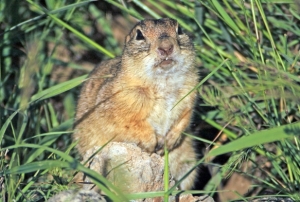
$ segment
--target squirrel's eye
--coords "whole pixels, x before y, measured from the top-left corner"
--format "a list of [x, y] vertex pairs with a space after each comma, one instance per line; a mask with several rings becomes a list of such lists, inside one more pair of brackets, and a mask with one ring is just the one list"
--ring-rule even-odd
[[183, 33], [182, 29], [179, 25], [177, 29], [177, 34], [180, 35], [184, 34]]
[[136, 38], [136, 40], [144, 40], [145, 39], [142, 33], [139, 29], [137, 29]]

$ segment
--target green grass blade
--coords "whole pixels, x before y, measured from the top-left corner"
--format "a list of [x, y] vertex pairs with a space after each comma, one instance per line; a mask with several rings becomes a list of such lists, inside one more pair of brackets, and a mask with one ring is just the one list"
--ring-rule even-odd
[[[48, 160], [43, 162], [47, 165], [55, 168], [55, 166], [60, 167], [62, 166], [66, 168], [73, 169], [77, 169], [83, 172], [95, 182], [101, 189], [103, 191], [115, 200], [118, 201], [125, 198], [125, 196], [116, 188], [108, 181], [102, 176], [96, 172], [87, 168], [82, 165], [76, 160], [70, 156], [61, 151], [44, 146], [37, 145], [33, 144], [18, 144], [20, 145], [15, 145], [4, 148], [0, 150], [1, 151], [3, 151], [7, 149], [24, 148], [30, 148], [43, 149], [44, 151], [48, 151], [60, 156], [61, 157], [68, 162], [62, 164], [62, 160], [60, 165], [58, 161], [54, 161]], [[40, 169], [47, 169], [47, 166], [44, 166], [43, 163], [39, 162], [32, 162], [34, 163], [23, 164], [25, 165], [16, 166], [10, 169], [3, 171], [1, 175], [5, 175], [12, 174], [32, 172], [36, 171]], [[116, 195], [108, 189], [101, 183], [103, 183], [109, 187], [116, 193], [119, 195]]]
[[35, 6], [41, 11], [42, 11], [50, 17], [54, 22], [63, 27], [69, 30], [76, 36], [83, 41], [88, 44], [92, 47], [110, 57], [112, 58], [115, 56], [110, 52], [108, 51], [104, 48], [77, 30], [68, 24], [58, 18], [54, 15], [50, 13], [50, 12], [46, 10], [41, 8], [38, 4], [35, 3], [30, 0], [26, 0], [30, 3]]
[[208, 153], [208, 156], [216, 156], [243, 149], [247, 148], [266, 143], [282, 140], [288, 138], [292, 138], [297, 135], [300, 134], [300, 122], [290, 124], [273, 128], [272, 129], [259, 131], [255, 133], [250, 135], [233, 141], [225, 145], [212, 150]]
[[224, 7], [220, 5], [219, 1], [215, 0], [211, 0], [212, 3], [216, 9], [220, 14], [222, 17], [224, 21], [225, 22], [234, 30], [236, 34], [239, 34], [240, 31], [238, 27], [231, 17], [230, 17], [224, 9]]
[[34, 102], [43, 100], [60, 94], [69, 90], [81, 84], [84, 82], [87, 75], [83, 75], [85, 76], [78, 77], [74, 79], [58, 84], [42, 91], [32, 96], [30, 103]]
[[19, 110], [16, 110], [15, 112], [11, 114], [7, 120], [5, 122], [1, 128], [0, 133], [0, 141], [2, 141], [3, 137], [4, 136], [8, 126], [11, 124], [12, 120], [15, 116], [18, 112], [19, 114]]
[[[86, 0], [88, 1], [78, 2], [73, 4], [67, 5], [58, 9], [48, 12], [51, 14], [55, 14], [72, 9], [86, 5], [86, 4], [97, 0]], [[13, 30], [22, 26], [28, 23], [33, 23], [31, 22], [38, 21], [48, 15], [44, 14], [41, 14], [43, 15], [40, 15], [25, 21], [18, 24], [9, 28], [6, 32], [13, 31]], [[1, 33], [0, 36], [3, 34], [5, 34], [5, 31], [4, 33]], [[29, 2], [31, 2], [30, 0]]]

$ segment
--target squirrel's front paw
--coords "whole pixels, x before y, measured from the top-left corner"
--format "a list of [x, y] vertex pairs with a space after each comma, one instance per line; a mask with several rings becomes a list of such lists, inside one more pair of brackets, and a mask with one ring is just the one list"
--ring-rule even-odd
[[139, 142], [138, 146], [142, 149], [142, 151], [149, 153], [154, 153], [156, 149], [157, 144], [157, 140], [155, 136], [153, 136], [153, 137], [143, 141]]
[[155, 152], [157, 154], [161, 156], [165, 155], [164, 154], [164, 148], [160, 148], [156, 147]]
[[179, 145], [182, 140], [182, 136], [180, 133], [179, 135], [174, 133], [168, 133], [166, 137], [165, 138], [166, 143], [165, 143], [168, 150], [171, 151]]
[[164, 153], [165, 137], [160, 135], [155, 136], [157, 137], [157, 144], [155, 148], [155, 153], [157, 153], [159, 155], [163, 156], [164, 154]]
[[174, 134], [169, 133], [167, 136], [157, 136], [157, 144], [155, 148], [155, 153], [162, 156], [164, 155], [164, 145], [166, 145], [168, 151], [171, 151], [180, 144], [182, 137], [181, 135], [177, 136]]

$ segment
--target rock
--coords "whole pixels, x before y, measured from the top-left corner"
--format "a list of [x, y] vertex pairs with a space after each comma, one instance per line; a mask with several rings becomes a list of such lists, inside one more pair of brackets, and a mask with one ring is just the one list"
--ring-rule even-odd
[[192, 196], [192, 194], [186, 194], [188, 195], [183, 195], [179, 197], [177, 197], [174, 199], [168, 200], [171, 202], [214, 202], [214, 199], [211, 197], [206, 195], [204, 196]]
[[[107, 145], [97, 154], [93, 158], [89, 164], [89, 168], [99, 173], [104, 176], [124, 193], [134, 193], [152, 191], [163, 190], [164, 185], [163, 181], [164, 167], [164, 159], [160, 156], [156, 154], [150, 154], [142, 151], [139, 147], [134, 144], [112, 142]], [[87, 151], [83, 157], [83, 161], [87, 159], [99, 149], [97, 147]], [[83, 186], [84, 189], [90, 189], [93, 185], [87, 184], [92, 181], [87, 178], [82, 178], [88, 183]]]
[[47, 201], [49, 202], [87, 202], [85, 201], [94, 202], [106, 202], [106, 201], [103, 196], [92, 190], [83, 190], [83, 189], [78, 191], [74, 190], [68, 190], [61, 192], [58, 194], [52, 197]]
[[[159, 155], [142, 152], [141, 148], [132, 143], [125, 143], [111, 142], [104, 147], [101, 151], [94, 156], [92, 160], [88, 163], [88, 167], [104, 176], [115, 186], [124, 193], [135, 193], [160, 191], [164, 190], [164, 183], [163, 179], [164, 171], [164, 158]], [[67, 200], [82, 202], [87, 201], [95, 201], [103, 202], [103, 197], [95, 192], [102, 192], [93, 185], [91, 180], [79, 173], [79, 174], [76, 178], [77, 181], [84, 181], [82, 189], [78, 193], [70, 190], [61, 193], [51, 198], [52, 202], [63, 197]], [[184, 194], [186, 195], [174, 196], [169, 196], [169, 202], [213, 202], [213, 199], [207, 196], [201, 197], [194, 197], [190, 194]], [[158, 197], [156, 198], [151, 198], [135, 200], [131, 200], [131, 202], [163, 202], [163, 197]], [[96, 147], [87, 151], [82, 160], [85, 161], [97, 151], [100, 147]], [[175, 182], [170, 175], [169, 187], [172, 187], [175, 183]], [[87, 200], [83, 199], [83, 196], [87, 197]], [[88, 190], [93, 189], [93, 192]], [[104, 195], [106, 193], [100, 193]]]

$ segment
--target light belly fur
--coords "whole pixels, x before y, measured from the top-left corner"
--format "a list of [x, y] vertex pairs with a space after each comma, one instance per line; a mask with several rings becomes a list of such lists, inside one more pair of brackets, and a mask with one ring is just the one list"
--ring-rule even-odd
[[156, 101], [154, 107], [153, 105], [153, 110], [147, 120], [150, 124], [155, 130], [156, 134], [162, 136], [166, 136], [168, 132], [176, 120], [180, 113], [180, 103], [175, 107], [174, 107], [177, 102], [179, 101], [178, 98], [177, 92], [169, 92], [168, 96], [166, 97], [160, 97], [156, 98]]

